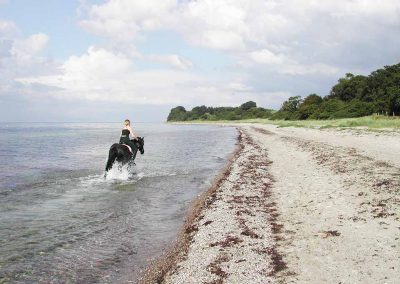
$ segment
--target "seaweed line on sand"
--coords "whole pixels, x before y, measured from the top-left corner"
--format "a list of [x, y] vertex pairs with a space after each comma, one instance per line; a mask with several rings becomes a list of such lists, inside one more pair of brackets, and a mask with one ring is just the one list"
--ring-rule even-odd
[[232, 165], [237, 158], [243, 148], [242, 131], [238, 128], [239, 134], [237, 140], [237, 145], [233, 153], [230, 155], [228, 164], [223, 168], [214, 180], [210, 188], [195, 199], [190, 205], [183, 225], [179, 232], [175, 242], [165, 253], [155, 260], [151, 262], [149, 266], [139, 280], [139, 283], [143, 284], [154, 283], [162, 283], [164, 278], [167, 273], [175, 269], [178, 262], [186, 255], [192, 239], [192, 232], [197, 231], [197, 227], [194, 222], [200, 218], [201, 218], [201, 212], [211, 204], [216, 196], [216, 191], [224, 180], [225, 180], [230, 173]]

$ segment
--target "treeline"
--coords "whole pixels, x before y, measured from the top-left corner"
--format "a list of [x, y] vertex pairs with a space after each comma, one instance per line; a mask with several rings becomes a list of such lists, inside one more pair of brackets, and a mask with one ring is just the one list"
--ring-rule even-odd
[[386, 66], [373, 72], [368, 76], [348, 74], [343, 78], [339, 79], [337, 84], [332, 87], [330, 92], [325, 98], [313, 93], [303, 99], [299, 96], [294, 96], [285, 101], [278, 111], [257, 107], [256, 103], [251, 101], [243, 104], [239, 107], [215, 107], [217, 108], [202, 106], [193, 108], [191, 111], [186, 111], [184, 107], [180, 106], [172, 109], [168, 117], [168, 121], [211, 120], [235, 120], [257, 118], [261, 118], [293, 120], [346, 118], [366, 116], [374, 113], [388, 115], [400, 115], [400, 63], [392, 66]]
[[274, 110], [265, 109], [257, 106], [255, 102], [250, 101], [243, 104], [239, 107], [212, 107], [200, 106], [194, 107], [191, 111], [187, 111], [184, 107], [180, 106], [173, 108], [168, 116], [167, 121], [181, 121], [204, 120], [237, 120], [255, 118], [269, 118], [272, 114]]
[[343, 78], [339, 79], [337, 84], [333, 86], [329, 94], [323, 98], [315, 94], [311, 94], [303, 99], [299, 96], [291, 97], [283, 103], [279, 111], [273, 114], [272, 119], [298, 120], [311, 119], [323, 119], [344, 118], [359, 117], [373, 114], [396, 115], [400, 115], [400, 64], [395, 65], [386, 66], [373, 72], [368, 76], [356, 75], [349, 73]]

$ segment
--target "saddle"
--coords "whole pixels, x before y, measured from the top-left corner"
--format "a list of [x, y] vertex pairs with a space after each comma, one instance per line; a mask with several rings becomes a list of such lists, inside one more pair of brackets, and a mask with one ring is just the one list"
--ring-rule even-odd
[[133, 150], [132, 149], [129, 145], [125, 144], [120, 144], [126, 146], [131, 153], [133, 154]]

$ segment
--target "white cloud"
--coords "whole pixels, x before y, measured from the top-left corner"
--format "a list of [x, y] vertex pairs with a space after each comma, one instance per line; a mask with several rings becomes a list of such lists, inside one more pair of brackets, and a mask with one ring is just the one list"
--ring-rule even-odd
[[282, 54], [275, 54], [267, 49], [250, 52], [244, 60], [245, 61], [251, 60], [259, 64], [264, 64], [273, 66], [273, 67], [277, 73], [292, 75], [305, 75], [309, 74], [330, 75], [336, 74], [340, 71], [336, 67], [321, 63], [302, 64]]
[[261, 49], [263, 50], [254, 51], [249, 53], [249, 56], [254, 62], [262, 64], [282, 64], [287, 60], [284, 55], [279, 55], [275, 54], [269, 50], [267, 49]]
[[[350, 22], [355, 25], [346, 31], [350, 33], [358, 32], [359, 18], [373, 22], [378, 20], [382, 23], [393, 24], [399, 24], [400, 3], [395, 0], [385, 0], [378, 3], [374, 0], [335, 0], [319, 1], [299, 0], [294, 2], [289, 0], [280, 1], [272, 0], [267, 1], [261, 0], [219, 0], [176, 1], [170, 0], [163, 1], [151, 0], [146, 1], [134, 0], [109, 0], [103, 5], [93, 5], [88, 8], [87, 17], [80, 22], [82, 26], [95, 33], [110, 37], [121, 37], [127, 39], [132, 39], [137, 36], [137, 32], [166, 28], [181, 32], [190, 42], [208, 47], [225, 49], [229, 47], [234, 50], [240, 48], [243, 44], [247, 47], [251, 44], [266, 44], [272, 41], [283, 41], [298, 36], [298, 32], [305, 33], [309, 30], [320, 30], [321, 26], [315, 24], [323, 21], [337, 24], [329, 27], [334, 30], [342, 27]], [[220, 43], [226, 39], [229, 43]], [[334, 22], [341, 18], [342, 22]]]
[[169, 65], [170, 66], [183, 70], [187, 70], [194, 66], [193, 65], [193, 64], [190, 60], [186, 59], [174, 54], [170, 54], [172, 55], [151, 55], [147, 56], [147, 59], [157, 62]]
[[303, 64], [293, 63], [295, 64], [290, 64], [282, 66], [282, 71], [280, 72], [284, 74], [295, 75], [305, 75], [309, 74], [328, 75], [339, 75], [339, 69], [336, 67], [321, 63], [316, 63], [305, 65], [307, 64]]
[[[171, 31], [181, 36], [189, 45], [218, 50], [228, 54], [234, 63], [224, 67], [225, 71], [248, 75], [254, 78], [261, 78], [273, 74], [280, 79], [268, 84], [255, 79], [249, 79], [245, 87], [259, 92], [287, 92], [292, 84], [301, 87], [296, 89], [299, 94], [314, 92], [325, 95], [338, 78], [348, 72], [360, 72], [365, 74], [384, 65], [396, 63], [400, 55], [400, 38], [398, 34], [400, 27], [400, 2], [395, 0], [383, 0], [378, 2], [374, 0], [327, 0], [323, 1], [307, 0], [227, 0], [165, 1], [149, 0], [145, 1], [109, 0], [104, 4], [89, 6], [80, 23], [87, 30], [106, 37], [113, 43], [117, 50], [127, 54], [137, 40], [145, 38], [148, 32], [163, 30]], [[154, 54], [143, 58], [172, 66], [181, 70], [199, 71], [190, 62], [196, 62], [196, 58], [188, 58], [188, 65], [179, 57]], [[122, 45], [121, 42], [129, 42], [131, 45]]]
[[20, 60], [24, 60], [40, 53], [47, 45], [49, 39], [47, 35], [42, 33], [37, 33], [39, 34], [34, 34], [25, 39], [16, 39], [14, 42], [12, 47], [10, 51], [13, 56]]
[[142, 31], [149, 31], [162, 27], [166, 19], [169, 19], [170, 12], [177, 6], [175, 0], [152, 1], [130, 0], [112, 0], [100, 5], [94, 5], [87, 7], [87, 12], [88, 18], [80, 21], [80, 25], [85, 29], [96, 34], [105, 36], [120, 42], [129, 42], [137, 39], [138, 33]]
[[[336, 80], [346, 72], [359, 71], [370, 71], [387, 64], [394, 64], [399, 57], [400, 2], [393, 0], [327, 0], [323, 1], [307, 0], [204, 0], [190, 1], [168, 0], [107, 0], [104, 4], [90, 5], [85, 0], [79, 10], [79, 24], [84, 30], [107, 39], [103, 47], [91, 47], [84, 54], [72, 56], [50, 75], [43, 75], [42, 70], [50, 69], [47, 59], [41, 55], [50, 41], [46, 34], [37, 34], [21, 39], [14, 23], [0, 20], [0, 43], [7, 47], [0, 50], [5, 60], [0, 58], [0, 82], [16, 80], [27, 88], [39, 84], [48, 89], [47, 95], [72, 100], [79, 98], [91, 101], [117, 101], [132, 104], [197, 104], [226, 105], [239, 104], [248, 99], [254, 100], [265, 106], [272, 104], [275, 108], [289, 96], [295, 94], [303, 95], [314, 92], [324, 95]], [[166, 48], [158, 46], [150, 51], [140, 50], [139, 42], [146, 40], [148, 34], [155, 31], [170, 32], [184, 40], [188, 45], [184, 46], [179, 41], [179, 48], [185, 48], [184, 52], [173, 50], [174, 44], [165, 41]], [[228, 55], [231, 61], [211, 70], [213, 63], [207, 56], [206, 49], [218, 50], [215, 54]], [[141, 70], [137, 60], [161, 63], [162, 67]], [[190, 51], [191, 46], [200, 47]], [[186, 54], [185, 58], [179, 54]]]
[[[100, 99], [101, 100], [113, 97], [120, 87], [116, 82], [121, 79], [121, 83], [123, 86], [122, 76], [127, 73], [131, 66], [131, 62], [129, 59], [110, 52], [103, 49], [97, 49], [91, 46], [86, 53], [79, 57], [73, 55], [60, 66], [60, 74], [47, 76], [35, 76], [16, 79], [17, 81], [26, 84], [42, 84], [46, 86], [59, 88], [60, 92], [55, 92], [54, 95], [62, 97], [66, 99], [81, 98], [92, 100]], [[117, 88], [116, 91], [112, 89]]]
[[38, 34], [31, 35], [27, 40], [26, 39], [23, 43], [28, 50], [29, 47], [30, 52], [34, 54], [36, 54], [40, 52], [44, 49], [48, 42], [49, 38], [46, 34], [40, 33]]
[[18, 30], [17, 27], [14, 22], [8, 21], [4, 21], [0, 20], [0, 39], [3, 38], [8, 38], [15, 35], [16, 34]]
[[323, 47], [333, 47], [325, 53], [335, 54], [334, 46], [350, 46], [356, 42], [365, 41], [382, 36], [382, 25], [400, 25], [400, 2], [393, 0], [385, 0], [377, 2], [373, 0], [333, 0], [319, 1], [299, 0], [295, 1], [287, 0], [239, 0], [230, 0], [164, 1], [150, 0], [146, 1], [110, 0], [104, 4], [89, 6], [87, 17], [79, 23], [88, 30], [115, 40], [135, 40], [144, 32], [159, 29], [167, 29], [178, 32], [189, 42], [193, 45], [236, 52], [248, 52], [255, 49], [261, 50], [273, 46], [280, 47], [293, 54], [304, 52], [310, 57], [313, 49]]
[[49, 38], [46, 34], [40, 33], [31, 35], [26, 38], [21, 37], [18, 27], [12, 22], [0, 22], [1, 29], [0, 34], [0, 85], [2, 86], [0, 90], [0, 95], [12, 93], [15, 93], [20, 86], [15, 83], [14, 79], [23, 76], [31, 76], [43, 74], [54, 73], [55, 63], [41, 54], [48, 44]]
[[244, 48], [244, 40], [243, 35], [248, 28], [245, 23], [246, 17], [246, 10], [239, 4], [228, 1], [212, 1], [207, 0], [203, 1], [190, 1], [179, 8], [176, 19], [172, 28], [182, 33], [188, 41], [195, 45], [225, 50], [239, 50]]
[[247, 92], [251, 91], [251, 87], [245, 84], [247, 83], [243, 82], [240, 82], [239, 80], [236, 82], [232, 82], [227, 85], [228, 89], [237, 92]]
[[[246, 89], [243, 83], [234, 84], [234, 82], [219, 81], [191, 73], [192, 72], [163, 69], [142, 71], [136, 70], [134, 65], [130, 58], [104, 49], [91, 47], [87, 52], [79, 57], [75, 56], [71, 57], [60, 67], [60, 75], [23, 77], [16, 80], [28, 87], [37, 84], [43, 85], [52, 88], [48, 95], [68, 100], [81, 99], [92, 101], [99, 101], [122, 102], [132, 104], [189, 104], [195, 101], [200, 103], [204, 100], [218, 104], [235, 102], [231, 97], [234, 92]], [[235, 101], [241, 101], [240, 97]]]
[[104, 49], [100, 49], [93, 47], [89, 47], [88, 52], [79, 57], [72, 56], [63, 64], [61, 68], [67, 76], [69, 81], [82, 80], [90, 80], [95, 78], [96, 80], [101, 81], [109, 78], [117, 74], [122, 74], [128, 70], [131, 66], [131, 61], [123, 55], [118, 55]]
[[[51, 121], [53, 118], [49, 114], [53, 113], [56, 108], [60, 114], [65, 110], [65, 105], [61, 104], [52, 108], [49, 103], [51, 99], [48, 93], [51, 87], [34, 84], [26, 86], [17, 81], [16, 78], [26, 77], [41, 76], [48, 74], [56, 74], [56, 68], [57, 64], [52, 60], [42, 54], [47, 45], [48, 41], [48, 36], [41, 33], [32, 35], [25, 38], [21, 37], [21, 33], [15, 24], [6, 25], [11, 28], [7, 34], [0, 34], [0, 120], [5, 121], [9, 120], [14, 121], [20, 121], [21, 119], [26, 121], [43, 120]], [[39, 106], [42, 111], [38, 112], [32, 112], [34, 105]]]
[[231, 50], [233, 49], [240, 50], [244, 48], [244, 45], [242, 37], [236, 33], [232, 31], [220, 30], [210, 30], [190, 37], [191, 42], [206, 47], [224, 50]]

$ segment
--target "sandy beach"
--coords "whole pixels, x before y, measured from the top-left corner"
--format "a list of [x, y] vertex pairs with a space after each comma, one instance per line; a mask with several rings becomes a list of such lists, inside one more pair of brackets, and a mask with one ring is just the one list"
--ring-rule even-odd
[[274, 125], [238, 125], [240, 135], [237, 148], [229, 163], [210, 189], [194, 201], [181, 232], [174, 247], [151, 266], [142, 279], [141, 283], [399, 283], [400, 264], [400, 134], [395, 132], [370, 132], [362, 129], [350, 130], [292, 128], [279, 128]]

